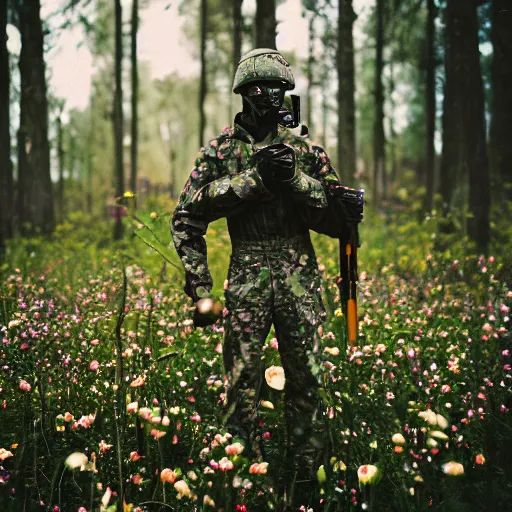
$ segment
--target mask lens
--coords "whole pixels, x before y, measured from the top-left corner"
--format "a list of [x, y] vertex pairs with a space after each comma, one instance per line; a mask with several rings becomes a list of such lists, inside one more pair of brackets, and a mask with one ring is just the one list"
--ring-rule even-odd
[[256, 96], [261, 96], [263, 93], [263, 91], [261, 87], [255, 85], [255, 86], [250, 87], [248, 91], [247, 92], [247, 96], [253, 97]]

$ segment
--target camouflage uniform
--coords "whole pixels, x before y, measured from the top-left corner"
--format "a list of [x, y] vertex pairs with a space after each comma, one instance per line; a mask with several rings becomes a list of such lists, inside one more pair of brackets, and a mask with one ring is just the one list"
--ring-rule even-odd
[[[171, 228], [176, 248], [183, 262], [187, 278], [186, 291], [192, 298], [198, 285], [211, 290], [212, 281], [207, 264], [207, 250], [204, 238], [208, 223], [226, 216], [232, 245], [232, 250], [225, 301], [223, 361], [228, 383], [226, 411], [227, 425], [250, 442], [257, 436], [259, 395], [264, 373], [261, 358], [263, 345], [273, 323], [275, 329], [286, 379], [285, 389], [290, 451], [311, 469], [314, 453], [320, 450], [323, 433], [314, 434], [314, 416], [319, 412], [318, 371], [314, 366], [318, 349], [317, 330], [325, 314], [320, 293], [321, 283], [316, 258], [309, 234], [310, 229], [337, 238], [343, 223], [339, 211], [326, 193], [329, 183], [339, 183], [325, 150], [279, 126], [277, 138], [258, 143], [235, 121], [235, 128], [228, 128], [200, 152], [172, 218]], [[294, 148], [296, 161], [295, 176], [290, 180], [275, 187], [265, 187], [254, 163], [254, 155], [260, 147], [277, 143], [285, 143]]]

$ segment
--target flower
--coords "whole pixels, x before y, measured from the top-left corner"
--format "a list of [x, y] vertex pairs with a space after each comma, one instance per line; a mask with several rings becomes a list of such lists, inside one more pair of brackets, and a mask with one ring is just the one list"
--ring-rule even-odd
[[19, 383], [19, 388], [21, 391], [30, 392], [31, 390], [31, 385], [26, 381], [22, 379], [21, 379]]
[[145, 382], [145, 378], [141, 376], [139, 376], [130, 383], [130, 387], [138, 387], [142, 386]]
[[263, 399], [260, 403], [261, 406], [265, 408], [272, 409], [274, 409], [274, 406], [272, 402], [264, 400]]
[[330, 355], [335, 357], [339, 355], [340, 353], [340, 349], [337, 347], [325, 347], [324, 352], [328, 353]]
[[268, 385], [270, 387], [277, 390], [283, 390], [285, 385], [285, 378], [284, 369], [279, 366], [272, 366], [267, 368], [265, 372], [265, 378]]
[[176, 480], [177, 476], [175, 472], [168, 468], [164, 468], [166, 469], [163, 469], [160, 475], [160, 478], [162, 482], [167, 483], [174, 483]]
[[359, 467], [357, 472], [359, 481], [363, 485], [369, 485], [378, 483], [381, 477], [381, 473], [377, 466], [368, 464], [367, 465], [363, 465]]
[[137, 451], [133, 451], [130, 453], [130, 457], [131, 461], [135, 462], [141, 458], [143, 458], [143, 456], [140, 456]]
[[448, 428], [449, 424], [448, 420], [446, 418], [439, 414], [436, 414], [437, 424], [440, 428], [444, 430], [444, 429]]
[[445, 474], [452, 476], [459, 476], [464, 474], [464, 469], [463, 465], [457, 462], [451, 461], [444, 464], [443, 463], [442, 469]]
[[128, 404], [127, 405], [127, 412], [130, 413], [136, 413], [138, 409], [138, 402], [132, 402]]
[[89, 368], [92, 371], [96, 371], [98, 370], [100, 365], [98, 361], [96, 360], [94, 360], [90, 363]]
[[233, 462], [228, 459], [227, 457], [223, 457], [219, 462], [219, 469], [224, 472], [232, 470], [234, 467], [234, 466]]
[[178, 480], [180, 481], [175, 482], [174, 486], [175, 488], [178, 492], [178, 497], [179, 499], [184, 496], [187, 497], [192, 497], [193, 495], [186, 481], [182, 480]]
[[483, 454], [477, 454], [475, 458], [476, 465], [477, 464], [481, 465], [485, 464], [486, 460]]
[[418, 416], [425, 420], [428, 423], [433, 426], [437, 425], [437, 415], [431, 410], [425, 410], [427, 411], [422, 411], [418, 413]]
[[6, 458], [11, 457], [13, 456], [12, 452], [5, 450], [7, 449], [1, 448], [0, 449], [0, 461], [4, 461]]
[[69, 469], [73, 470], [79, 467], [84, 468], [88, 462], [88, 457], [84, 454], [80, 452], [75, 452], [66, 457], [65, 464]]
[[241, 443], [237, 442], [230, 445], [226, 446], [225, 451], [227, 455], [236, 455], [241, 454], [244, 449], [244, 447]]
[[449, 439], [449, 438], [444, 432], [435, 430], [437, 431], [434, 431], [430, 432], [430, 436], [437, 439], [443, 440], [445, 441]]
[[404, 436], [400, 433], [397, 433], [392, 436], [392, 442], [399, 445], [406, 444], [406, 440]]
[[263, 462], [261, 463], [254, 463], [250, 466], [249, 471], [249, 473], [254, 474], [267, 474], [268, 462]]

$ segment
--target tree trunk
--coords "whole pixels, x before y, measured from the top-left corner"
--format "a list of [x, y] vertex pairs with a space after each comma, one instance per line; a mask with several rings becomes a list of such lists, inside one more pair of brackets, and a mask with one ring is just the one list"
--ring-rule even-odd
[[[386, 196], [385, 140], [384, 129], [384, 97], [382, 80], [383, 68], [384, 26], [383, 20], [384, 16], [384, 0], [377, 0], [376, 7], [376, 15], [377, 19], [376, 34], [375, 97], [374, 145], [374, 202], [375, 206], [379, 204], [380, 194], [384, 199]], [[379, 190], [379, 180], [382, 184], [382, 191]]]
[[512, 201], [512, 145], [510, 139], [510, 132], [512, 125], [512, 29], [512, 7], [509, 0], [494, 0], [492, 7], [492, 40], [493, 48], [492, 73], [492, 100], [490, 136], [491, 160], [494, 179], [501, 200]]
[[132, 7], [131, 30], [131, 87], [132, 91], [131, 98], [131, 172], [130, 189], [136, 195], [137, 179], [138, 155], [138, 89], [139, 85], [138, 76], [137, 45], [137, 38], [139, 18], [138, 15], [138, 0], [133, 0]]
[[58, 165], [59, 172], [58, 191], [58, 197], [57, 201], [59, 214], [58, 215], [59, 221], [62, 223], [64, 219], [64, 158], [63, 139], [62, 118], [61, 120], [62, 112], [62, 107], [59, 111], [56, 121], [57, 127], [57, 143]]
[[[121, 0], [115, 0], [115, 86], [114, 109], [114, 137], [116, 177], [115, 182], [116, 197], [120, 200], [123, 196], [124, 192], [124, 177], [123, 154], [123, 126], [124, 128], [123, 111], [122, 76], [122, 61], [123, 57], [122, 38], [122, 13]], [[123, 232], [123, 227], [120, 208], [116, 208], [116, 213], [114, 232], [114, 240], [118, 240], [122, 238]]]
[[6, 239], [11, 238], [13, 234], [13, 182], [12, 165], [10, 157], [10, 115], [9, 111], [10, 99], [10, 78], [9, 57], [7, 49], [7, 36], [6, 32], [7, 18], [7, 2], [3, 1], [0, 5], [0, 74], [3, 78], [0, 81], [0, 205], [0, 254], [2, 253]]
[[201, 70], [200, 83], [199, 106], [199, 146], [202, 147], [204, 143], [204, 136], [206, 120], [205, 117], [204, 105], [207, 92], [207, 87], [206, 50], [207, 28], [207, 21], [208, 9], [207, 0], [201, 0], [200, 32], [200, 48]]
[[461, 181], [460, 163], [462, 143], [461, 144], [462, 132], [461, 97], [457, 82], [458, 77], [462, 71], [459, 55], [460, 51], [460, 38], [456, 37], [455, 30], [458, 23], [451, 5], [445, 9], [445, 29], [444, 34], [445, 56], [445, 77], [443, 101], [442, 136], [442, 154], [439, 185], [439, 189], [443, 202], [443, 212], [445, 216], [451, 211], [452, 199], [455, 188], [455, 184]]
[[312, 119], [313, 96], [312, 94], [313, 82], [313, 68], [315, 60], [314, 55], [314, 45], [315, 33], [314, 26], [316, 15], [314, 12], [310, 12], [310, 16], [308, 26], [308, 53], [307, 68], [306, 72], [307, 76], [307, 103], [306, 120], [310, 136], [313, 132]]
[[[232, 74], [232, 84], [234, 79], [239, 62], [241, 60], [242, 40], [243, 21], [242, 12], [242, 8], [243, 0], [232, 0], [233, 16], [233, 51]], [[232, 98], [230, 104], [230, 119], [233, 119], [232, 102]], [[230, 93], [230, 99], [233, 96]]]
[[356, 167], [355, 126], [355, 94], [354, 61], [353, 26], [355, 15], [352, 4], [352, 0], [339, 0], [338, 17], [339, 15], [338, 46], [337, 56], [338, 66], [338, 140], [338, 172], [344, 183], [349, 185], [353, 184]]
[[20, 110], [20, 126], [18, 134], [19, 161], [18, 168], [18, 213], [22, 234], [48, 233], [53, 231], [55, 222], [54, 213], [52, 184], [50, 172], [50, 155], [48, 137], [48, 108], [46, 92], [45, 69], [43, 53], [43, 33], [40, 15], [40, 0], [31, 0], [31, 2], [23, 1], [17, 4], [22, 45], [19, 62], [21, 91]]
[[395, 79], [393, 62], [390, 62], [389, 67], [389, 88], [388, 95], [390, 102], [389, 131], [389, 153], [391, 170], [389, 183], [392, 187], [396, 183], [397, 171], [396, 153], [397, 143], [397, 136], [394, 121], [394, 116], [396, 105], [393, 96], [395, 89]]
[[426, 188], [425, 211], [430, 212], [432, 207], [434, 187], [435, 165], [435, 149], [434, 145], [435, 129], [436, 106], [435, 89], [435, 78], [436, 70], [434, 49], [435, 47], [435, 27], [436, 9], [434, 0], [427, 0], [426, 50], [426, 120], [426, 150], [425, 154], [426, 162], [425, 168]]
[[470, 1], [464, 0], [452, 0], [451, 2], [456, 9], [460, 21], [461, 53], [461, 58], [463, 73], [459, 78], [461, 85], [463, 110], [462, 121], [464, 141], [463, 162], [468, 172], [469, 184], [469, 210], [472, 214], [468, 219], [467, 225], [470, 238], [475, 241], [478, 249], [485, 253], [487, 249], [490, 235], [489, 215], [490, 205], [490, 183], [487, 150], [484, 93], [480, 65], [480, 58], [478, 32], [477, 0]]
[[275, 0], [257, 0], [256, 5], [256, 12], [254, 30], [255, 28], [255, 48], [267, 48], [276, 49], [276, 18], [275, 11], [276, 9]]

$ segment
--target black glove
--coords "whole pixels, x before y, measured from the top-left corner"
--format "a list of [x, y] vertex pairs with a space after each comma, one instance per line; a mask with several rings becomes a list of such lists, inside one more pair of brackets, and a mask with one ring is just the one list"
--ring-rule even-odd
[[292, 147], [283, 144], [274, 144], [266, 147], [258, 151], [255, 155], [255, 161], [257, 169], [266, 187], [271, 190], [275, 187], [275, 183], [292, 179], [295, 174], [295, 153]]

